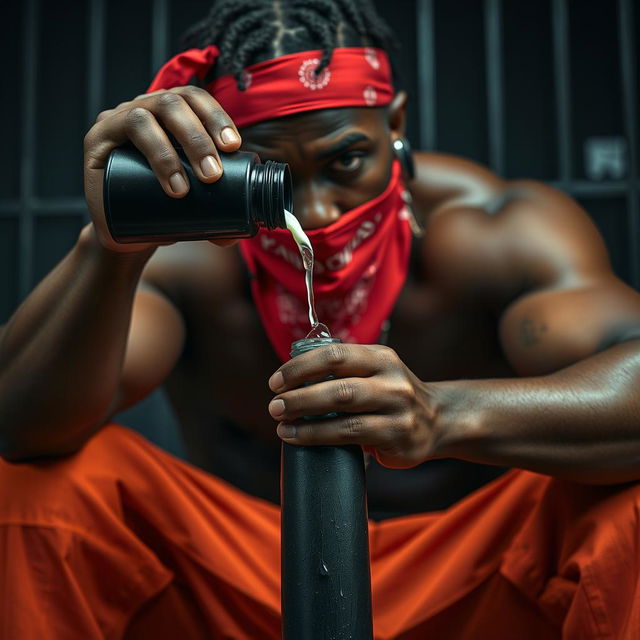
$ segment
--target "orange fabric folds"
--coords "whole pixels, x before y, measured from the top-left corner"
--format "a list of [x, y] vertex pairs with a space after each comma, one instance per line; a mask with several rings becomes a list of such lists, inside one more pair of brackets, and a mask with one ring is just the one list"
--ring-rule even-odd
[[[167, 454], [125, 427], [109, 424], [77, 454], [53, 461], [18, 465], [0, 462], [0, 640], [152, 638], [266, 640], [279, 639], [279, 512], [277, 507], [246, 495], [218, 479]], [[640, 637], [638, 521], [640, 490], [635, 484], [622, 487], [585, 487], [522, 471], [512, 471], [445, 511], [370, 524], [375, 637], [379, 640], [441, 638], [502, 640], [551, 638], [632, 640]]]

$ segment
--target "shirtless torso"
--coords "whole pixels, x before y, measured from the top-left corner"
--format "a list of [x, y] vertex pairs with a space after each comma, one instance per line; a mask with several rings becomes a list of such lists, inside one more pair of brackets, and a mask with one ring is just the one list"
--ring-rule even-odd
[[[637, 478], [637, 456], [631, 443], [638, 414], [635, 376], [640, 325], [640, 296], [612, 273], [604, 242], [587, 214], [570, 197], [530, 180], [506, 181], [470, 161], [438, 154], [416, 153], [416, 176], [410, 183], [414, 214], [425, 233], [414, 241], [409, 272], [391, 317], [385, 348], [351, 344], [311, 353], [281, 365], [251, 301], [247, 271], [236, 247], [221, 247], [202, 241], [163, 246], [115, 244], [107, 232], [102, 205], [103, 172], [109, 151], [130, 139], [144, 152], [167, 195], [180, 198], [179, 161], [160, 122], [184, 145], [197, 178], [209, 183], [220, 176], [203, 173], [220, 151], [252, 150], [265, 159], [289, 162], [293, 177], [295, 214], [306, 230], [329, 226], [344, 213], [377, 197], [388, 184], [393, 160], [392, 141], [404, 135], [405, 94], [400, 92], [388, 108], [324, 109], [266, 121], [245, 128], [233, 142], [221, 134], [231, 131], [230, 119], [207, 93], [192, 86], [144, 95], [101, 114], [85, 139], [85, 191], [92, 218], [74, 247], [17, 311], [0, 336], [0, 359], [9, 364], [0, 376], [0, 454], [15, 461], [75, 452], [113, 416], [165, 383], [183, 432], [189, 461], [256, 494], [277, 501], [280, 438], [289, 438], [287, 428], [295, 428], [295, 444], [359, 443], [374, 456], [369, 472], [371, 513], [384, 515], [444, 507], [509, 466], [587, 482], [620, 482]], [[339, 411], [340, 416], [316, 430], [299, 418]], [[309, 387], [304, 384], [329, 376], [342, 379]]]
[[[277, 502], [279, 493], [280, 441], [275, 432], [275, 424], [266, 408], [273, 395], [265, 383], [280, 364], [267, 338], [251, 298], [247, 270], [236, 248], [220, 248], [205, 242], [176, 245], [161, 249], [146, 268], [145, 281], [163, 292], [181, 312], [186, 330], [184, 348], [165, 386], [183, 432], [189, 461], [257, 495]], [[395, 350], [403, 362], [423, 381], [481, 378], [507, 378], [516, 375], [501, 349], [498, 333], [499, 315], [510, 299], [499, 291], [472, 301], [451, 293], [445, 284], [432, 280], [427, 264], [434, 268], [428, 247], [442, 243], [434, 234], [450, 234], [456, 225], [442, 225], [432, 231], [430, 221], [450, 199], [473, 203], [475, 213], [488, 219], [509, 200], [501, 196], [505, 182], [470, 162], [436, 154], [416, 154], [417, 178], [413, 188], [415, 216], [424, 229], [424, 236], [414, 238], [409, 275], [390, 319], [388, 333], [379, 340]], [[368, 470], [370, 512], [374, 517], [443, 508], [503, 472], [502, 468], [448, 459], [430, 461], [410, 470], [387, 469], [372, 460]], [[468, 215], [468, 207], [461, 207], [459, 215]], [[426, 184], [417, 184], [424, 175]]]

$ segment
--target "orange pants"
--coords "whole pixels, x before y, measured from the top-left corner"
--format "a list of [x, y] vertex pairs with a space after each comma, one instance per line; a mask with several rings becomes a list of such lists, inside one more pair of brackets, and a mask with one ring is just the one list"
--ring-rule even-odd
[[[74, 456], [32, 464], [0, 463], [0, 640], [196, 639], [272, 640], [280, 637], [279, 602], [279, 511], [275, 506], [242, 493], [221, 480], [167, 454], [127, 428], [109, 424]], [[640, 638], [639, 566], [640, 562], [639, 486], [586, 487], [523, 471], [511, 471], [443, 512], [399, 518], [370, 524], [375, 639], [435, 639], [546, 640], [551, 638], [633, 640]]]

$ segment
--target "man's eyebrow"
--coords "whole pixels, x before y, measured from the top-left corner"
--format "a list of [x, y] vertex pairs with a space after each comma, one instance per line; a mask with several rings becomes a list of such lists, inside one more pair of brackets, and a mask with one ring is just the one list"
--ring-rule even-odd
[[355, 143], [363, 141], [370, 141], [370, 138], [364, 134], [359, 132], [354, 132], [349, 134], [332, 146], [315, 154], [315, 160], [324, 160], [332, 156], [336, 155], [345, 150]]

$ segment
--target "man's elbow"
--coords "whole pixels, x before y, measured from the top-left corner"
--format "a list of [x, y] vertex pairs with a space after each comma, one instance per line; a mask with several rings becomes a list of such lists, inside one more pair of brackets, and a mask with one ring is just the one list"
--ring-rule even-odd
[[32, 432], [28, 434], [23, 431], [21, 435], [12, 434], [0, 429], [0, 458], [9, 463], [20, 464], [38, 462], [72, 455], [78, 452], [104, 424], [103, 420], [98, 423], [62, 433], [56, 433], [54, 429], [45, 434]]

